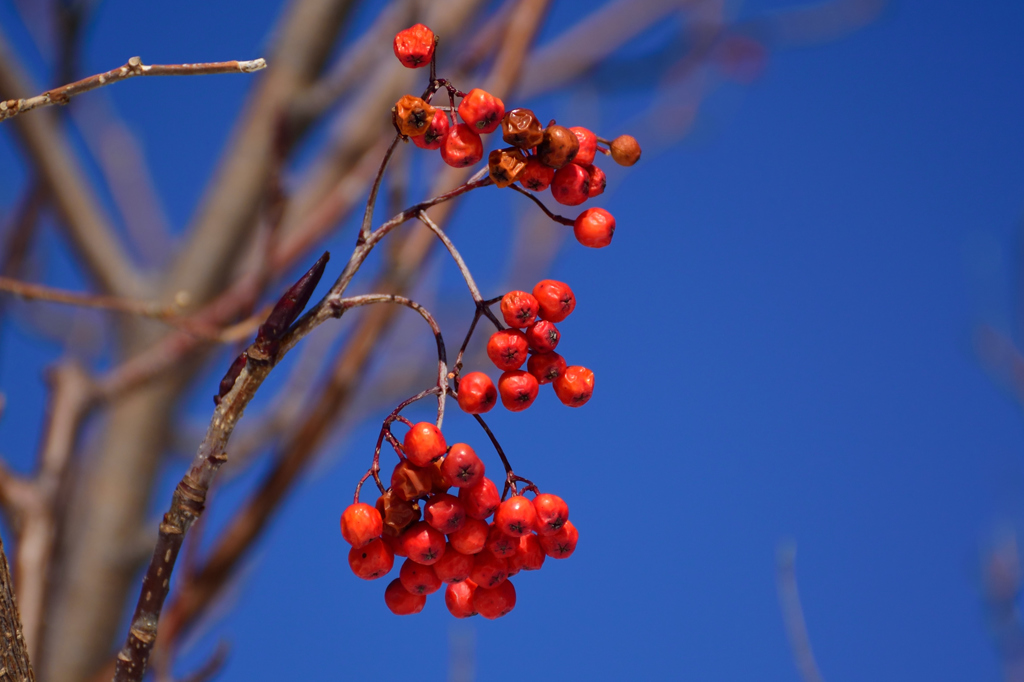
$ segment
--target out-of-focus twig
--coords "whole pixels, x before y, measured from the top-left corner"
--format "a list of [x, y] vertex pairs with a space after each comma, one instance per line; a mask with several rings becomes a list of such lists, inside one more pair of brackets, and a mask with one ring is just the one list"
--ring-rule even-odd
[[815, 660], [800, 600], [795, 571], [795, 546], [790, 543], [778, 547], [776, 555], [776, 570], [777, 586], [783, 618], [787, 634], [791, 644], [794, 660], [804, 682], [824, 682]]

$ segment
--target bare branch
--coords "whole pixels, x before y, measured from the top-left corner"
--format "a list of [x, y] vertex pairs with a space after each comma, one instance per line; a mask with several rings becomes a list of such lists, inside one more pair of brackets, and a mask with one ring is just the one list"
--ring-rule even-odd
[[815, 660], [801, 605], [795, 572], [795, 547], [791, 545], [782, 545], [777, 550], [777, 587], [785, 626], [792, 648], [795, 662], [804, 682], [824, 682]]
[[0, 646], [0, 664], [6, 677], [14, 682], [34, 682], [35, 678], [22, 632], [21, 621], [14, 595], [14, 589], [6, 556], [4, 552], [2, 540], [0, 540], [0, 632], [3, 636]]

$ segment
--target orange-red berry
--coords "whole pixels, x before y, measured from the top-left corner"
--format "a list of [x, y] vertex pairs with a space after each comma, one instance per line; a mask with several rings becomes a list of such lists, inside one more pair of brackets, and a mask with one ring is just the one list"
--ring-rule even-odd
[[391, 478], [391, 489], [395, 495], [404, 500], [410, 501], [423, 496], [431, 492], [434, 486], [434, 474], [430, 465], [423, 467], [414, 466], [411, 462], [403, 460], [395, 466]]
[[471, 518], [483, 520], [492, 515], [497, 509], [500, 503], [500, 497], [496, 486], [489, 478], [483, 477], [477, 484], [471, 487], [459, 488], [459, 499], [463, 502], [467, 515]]
[[509, 558], [515, 553], [518, 542], [518, 538], [504, 533], [501, 527], [495, 523], [491, 523], [489, 527], [486, 548], [490, 552], [496, 556], [504, 558]]
[[535, 377], [540, 385], [550, 383], [559, 377], [565, 370], [567, 364], [562, 356], [553, 352], [548, 353], [540, 353], [531, 355], [527, 363], [527, 371]]
[[515, 589], [511, 582], [506, 580], [492, 588], [478, 587], [474, 592], [472, 598], [472, 607], [483, 617], [492, 620], [502, 617], [514, 609], [516, 602], [516, 594]]
[[575, 309], [576, 300], [570, 287], [565, 283], [553, 280], [542, 280], [534, 288], [532, 293], [539, 303], [540, 309], [540, 317], [555, 323], [561, 322]]
[[435, 459], [444, 455], [447, 447], [444, 437], [439, 429], [431, 422], [420, 422], [413, 425], [406, 434], [403, 441], [403, 449], [410, 462], [417, 466], [425, 466], [429, 464]]
[[575, 159], [579, 149], [579, 141], [576, 135], [569, 129], [558, 125], [552, 124], [545, 129], [541, 143], [536, 148], [536, 156], [543, 163], [555, 169], [561, 168]]
[[351, 548], [348, 557], [349, 564], [354, 574], [363, 580], [372, 580], [384, 576], [392, 569], [394, 562], [394, 553], [390, 546], [382, 538], [376, 538], [365, 546]]
[[536, 378], [528, 372], [521, 370], [510, 370], [502, 373], [498, 383], [498, 390], [504, 407], [509, 410], [515, 412], [527, 409], [535, 400], [539, 391], [539, 384]]
[[474, 557], [470, 554], [464, 554], [456, 550], [450, 541], [444, 553], [439, 561], [432, 566], [437, 576], [442, 582], [451, 583], [460, 582], [468, 578], [474, 564]]
[[446, 547], [445, 536], [424, 521], [418, 521], [403, 533], [401, 540], [403, 548], [411, 560], [424, 565], [430, 565], [437, 562], [443, 554]]
[[579, 142], [579, 148], [576, 156], [573, 162], [582, 166], [593, 164], [595, 157], [597, 146], [597, 138], [595, 134], [588, 129], [581, 127], [571, 127], [570, 129], [576, 136]]
[[411, 615], [420, 612], [423, 608], [426, 602], [426, 596], [409, 592], [402, 584], [399, 578], [395, 578], [385, 589], [384, 598], [387, 606], [395, 615]]
[[592, 395], [594, 387], [594, 375], [592, 371], [582, 366], [568, 366], [562, 376], [553, 382], [553, 387], [557, 396], [562, 403], [571, 407], [579, 407], [588, 402]]
[[541, 192], [549, 188], [554, 176], [556, 170], [542, 163], [535, 157], [530, 157], [527, 161], [526, 165], [519, 177], [519, 181], [522, 186], [527, 189], [536, 192]]
[[488, 551], [479, 553], [474, 556], [474, 565], [469, 578], [479, 586], [490, 588], [494, 587], [505, 581], [508, 576], [508, 565], [506, 559], [499, 557]]
[[417, 24], [396, 34], [393, 46], [396, 57], [408, 68], [420, 68], [429, 65], [435, 48], [435, 37], [432, 31], [422, 24]]
[[515, 329], [505, 329], [494, 333], [488, 341], [486, 349], [488, 357], [501, 370], [516, 370], [526, 362], [529, 348], [527, 338], [522, 331]]
[[457, 618], [467, 618], [477, 615], [472, 603], [474, 593], [477, 588], [476, 584], [468, 580], [465, 580], [460, 582], [449, 584], [445, 593], [445, 602], [448, 609], [453, 616]]
[[408, 555], [403, 546], [401, 534], [394, 536], [386, 531], [380, 538], [388, 547], [392, 552], [394, 556], [403, 557], [407, 557]]
[[611, 243], [615, 230], [615, 219], [609, 212], [601, 208], [590, 208], [581, 213], [574, 222], [574, 234], [579, 243], [585, 246], [593, 248], [601, 248], [607, 246]]
[[588, 194], [588, 198], [592, 198], [601, 194], [605, 191], [607, 183], [606, 176], [603, 170], [599, 167], [595, 165], [590, 165], [585, 167], [590, 176], [590, 188]]
[[551, 535], [558, 532], [569, 519], [569, 509], [564, 500], [558, 496], [548, 493], [541, 493], [534, 498], [532, 502], [536, 515], [534, 527], [539, 535]]
[[363, 503], [355, 503], [346, 508], [341, 517], [340, 522], [342, 536], [354, 547], [361, 547], [367, 545], [375, 538], [379, 537], [383, 530], [383, 520], [379, 511], [373, 506]]
[[446, 482], [452, 486], [460, 488], [474, 487], [484, 479], [485, 469], [484, 464], [469, 445], [462, 443], [457, 443], [452, 445], [442, 465], [441, 470]]
[[612, 141], [610, 147], [611, 155], [614, 161], [620, 165], [625, 166], [632, 166], [640, 159], [641, 153], [641, 149], [636, 139], [628, 135], [622, 135]]
[[504, 321], [509, 327], [518, 328], [524, 328], [534, 324], [539, 310], [539, 304], [536, 298], [530, 293], [516, 290], [506, 293], [501, 300], [500, 307]]
[[443, 583], [436, 574], [433, 567], [417, 563], [408, 558], [403, 564], [399, 573], [399, 579], [405, 589], [414, 594], [427, 595], [437, 591]]
[[572, 522], [567, 520], [561, 529], [552, 535], [542, 535], [538, 536], [539, 543], [545, 554], [550, 557], [557, 559], [561, 559], [568, 558], [575, 550], [578, 540], [578, 532]]
[[530, 534], [533, 530], [536, 519], [536, 511], [532, 502], [527, 498], [521, 495], [515, 495], [501, 503], [495, 515], [495, 524], [504, 534], [517, 538]]
[[431, 124], [437, 112], [433, 107], [420, 98], [412, 95], [404, 95], [396, 104], [393, 110], [395, 123], [402, 134], [411, 137], [422, 136]]
[[561, 204], [571, 206], [579, 205], [587, 200], [590, 187], [590, 174], [582, 166], [572, 163], [564, 166], [556, 171], [551, 186], [551, 194], [556, 201]]
[[462, 528], [465, 523], [466, 515], [463, 504], [453, 495], [444, 493], [430, 497], [424, 506], [424, 520], [434, 528], [445, 534], [452, 533]]
[[481, 372], [470, 372], [460, 379], [458, 387], [458, 404], [463, 411], [470, 414], [484, 414], [493, 408], [497, 401], [497, 390], [492, 381], [487, 375]]
[[434, 115], [429, 125], [421, 135], [411, 137], [414, 144], [421, 149], [435, 150], [440, 148], [443, 139], [449, 130], [450, 126], [449, 119], [445, 111], [439, 110], [435, 110]]
[[557, 346], [560, 339], [560, 333], [553, 323], [547, 320], [539, 320], [526, 330], [525, 335], [531, 351], [535, 353], [549, 353], [554, 351]]
[[501, 99], [479, 88], [474, 88], [462, 99], [458, 107], [458, 112], [461, 119], [478, 133], [491, 133], [497, 128], [505, 114], [505, 108]]
[[503, 139], [506, 143], [522, 149], [532, 149], [543, 141], [543, 127], [532, 110], [521, 108], [517, 108], [506, 113], [501, 122]]
[[482, 551], [486, 545], [489, 528], [485, 520], [468, 517], [462, 529], [453, 533], [449, 534], [449, 541], [452, 547], [461, 554], [474, 555]]
[[455, 167], [465, 167], [475, 164], [483, 158], [483, 145], [479, 135], [465, 124], [458, 124], [448, 130], [442, 140], [440, 151], [442, 158], [446, 164]]
[[533, 534], [528, 534], [519, 538], [519, 540], [516, 553], [509, 559], [510, 576], [514, 569], [516, 573], [520, 570], [539, 570], [543, 565], [546, 556], [540, 544], [537, 536]]

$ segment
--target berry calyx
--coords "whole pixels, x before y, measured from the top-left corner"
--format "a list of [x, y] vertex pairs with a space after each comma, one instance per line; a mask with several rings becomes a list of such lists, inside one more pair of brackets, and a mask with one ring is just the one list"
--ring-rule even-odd
[[582, 366], [568, 366], [562, 376], [553, 382], [553, 387], [557, 396], [562, 403], [571, 407], [579, 407], [588, 402], [592, 395], [594, 387], [594, 375], [592, 371]]
[[551, 194], [557, 202], [564, 205], [573, 206], [581, 204], [587, 200], [590, 188], [590, 175], [582, 166], [573, 163], [565, 165], [556, 171], [551, 186]]
[[601, 248], [607, 246], [611, 243], [615, 229], [615, 219], [609, 212], [601, 208], [590, 208], [582, 212], [575, 220], [573, 229], [574, 235], [580, 244], [592, 248]]
[[525, 335], [531, 351], [535, 353], [549, 353], [554, 351], [557, 346], [560, 339], [560, 333], [553, 323], [547, 320], [539, 320], [526, 330]]
[[579, 151], [579, 141], [576, 135], [569, 129], [552, 123], [545, 129], [541, 143], [536, 146], [536, 156], [543, 163], [552, 168], [559, 169], [573, 161]]
[[434, 528], [444, 534], [452, 533], [462, 528], [466, 520], [466, 514], [463, 504], [453, 495], [443, 493], [431, 497], [424, 506], [424, 520]]
[[593, 164], [597, 148], [597, 137], [593, 132], [586, 128], [577, 126], [569, 128], [577, 137], [579, 144], [579, 148], [573, 163], [585, 166]]
[[419, 422], [412, 426], [403, 439], [403, 449], [407, 458], [416, 466], [425, 466], [429, 464], [435, 459], [444, 455], [447, 449], [447, 445], [441, 431], [431, 422]]
[[497, 402], [497, 390], [492, 381], [487, 375], [481, 372], [470, 372], [460, 379], [458, 387], [458, 404], [463, 411], [469, 414], [482, 414], [491, 410]]
[[478, 615], [473, 606], [473, 596], [477, 588], [476, 584], [466, 580], [448, 585], [445, 594], [445, 603], [450, 613], [457, 618], [466, 618]]
[[618, 164], [624, 166], [632, 166], [640, 159], [641, 153], [641, 149], [636, 139], [629, 135], [622, 135], [611, 142], [610, 149], [612, 158]]
[[480, 586], [474, 591], [472, 598], [472, 606], [482, 617], [492, 620], [502, 617], [514, 609], [516, 602], [516, 594], [515, 589], [511, 582], [507, 580], [492, 588], [487, 588]]
[[515, 495], [501, 503], [495, 515], [495, 525], [506, 535], [516, 538], [530, 534], [533, 530], [537, 517], [534, 505], [529, 499], [521, 495]]
[[565, 283], [553, 280], [542, 280], [534, 288], [532, 293], [538, 301], [540, 308], [540, 317], [551, 322], [558, 323], [565, 319], [575, 308], [576, 300], [570, 287]]
[[401, 538], [402, 545], [410, 560], [425, 565], [432, 565], [440, 559], [446, 548], [445, 536], [424, 521], [419, 521], [404, 532]]
[[527, 371], [535, 377], [540, 385], [550, 383], [562, 375], [567, 365], [563, 357], [555, 352], [532, 354], [527, 363]]
[[528, 327], [535, 322], [539, 309], [539, 304], [536, 298], [530, 293], [516, 290], [506, 293], [501, 300], [500, 308], [504, 321], [509, 327], [518, 328]]
[[423, 608], [426, 602], [426, 596], [412, 593], [407, 590], [402, 584], [400, 579], [396, 578], [389, 584], [385, 590], [384, 597], [387, 607], [396, 615], [411, 615], [420, 612]]
[[505, 329], [494, 333], [488, 341], [486, 349], [488, 357], [500, 370], [516, 370], [526, 362], [529, 346], [526, 335], [517, 329]]
[[490, 552], [480, 552], [474, 556], [474, 565], [468, 578], [478, 585], [488, 588], [492, 588], [504, 582], [508, 576], [508, 565], [506, 559], [496, 556]]
[[458, 107], [458, 112], [461, 119], [478, 133], [491, 133], [497, 128], [505, 114], [505, 108], [501, 99], [479, 88], [474, 88], [463, 98]]
[[483, 145], [479, 135], [466, 124], [457, 124], [446, 133], [441, 142], [440, 151], [442, 158], [446, 164], [457, 168], [469, 166], [475, 164], [483, 158]]
[[406, 68], [420, 68], [429, 65], [432, 58], [435, 46], [435, 37], [431, 29], [422, 24], [418, 24], [398, 32], [394, 39], [393, 49], [396, 56]]
[[483, 520], [491, 516], [497, 509], [500, 503], [500, 497], [496, 486], [489, 478], [483, 477], [477, 484], [471, 487], [460, 488], [458, 497], [465, 507], [467, 515], [471, 518]]
[[378, 537], [365, 546], [351, 548], [348, 557], [350, 567], [354, 574], [363, 580], [373, 580], [385, 575], [392, 569], [394, 562], [394, 553], [390, 546]]
[[554, 177], [555, 171], [556, 170], [542, 163], [535, 157], [530, 157], [527, 161], [526, 166], [519, 177], [519, 181], [522, 186], [527, 189], [536, 192], [542, 192], [549, 187]]
[[420, 98], [410, 95], [404, 95], [396, 104], [393, 109], [395, 123], [402, 134], [411, 137], [422, 136], [431, 124], [437, 112], [433, 107]]
[[578, 532], [572, 522], [567, 520], [562, 528], [557, 532], [551, 535], [545, 535], [538, 536], [539, 543], [545, 554], [551, 558], [560, 559], [568, 558], [575, 550], [578, 540]]
[[532, 504], [536, 513], [534, 527], [539, 535], [552, 535], [560, 531], [568, 520], [569, 514], [568, 506], [561, 497], [548, 493], [541, 493], [533, 499]]
[[495, 523], [489, 526], [488, 536], [486, 545], [486, 549], [495, 556], [508, 559], [515, 553], [518, 542], [518, 538], [509, 535], [503, 532], [502, 528]]
[[495, 150], [489, 153], [488, 162], [489, 175], [496, 186], [500, 188], [507, 187], [516, 181], [522, 173], [526, 166], [527, 160], [521, 151], [515, 148]]
[[455, 583], [467, 580], [474, 564], [474, 559], [473, 555], [460, 553], [450, 542], [440, 560], [432, 566], [438, 578], [444, 583]]
[[411, 593], [419, 595], [427, 595], [437, 591], [443, 584], [436, 574], [433, 567], [420, 564], [408, 558], [403, 564], [399, 573], [399, 579], [403, 587]]
[[536, 378], [528, 372], [520, 370], [510, 370], [502, 373], [498, 383], [498, 390], [504, 407], [509, 410], [515, 412], [527, 409], [535, 400], [539, 391], [539, 384]]
[[506, 143], [522, 149], [532, 149], [541, 143], [543, 139], [543, 127], [532, 110], [523, 108], [516, 108], [506, 113], [501, 122], [503, 139]]
[[411, 137], [413, 144], [422, 149], [435, 150], [440, 148], [444, 137], [449, 130], [450, 126], [448, 117], [444, 111], [436, 109], [434, 115], [430, 123], [421, 135]]
[[462, 529], [448, 535], [451, 547], [461, 554], [472, 555], [479, 553], [485, 548], [489, 529], [488, 525], [484, 520], [468, 517]]
[[383, 530], [383, 520], [379, 511], [374, 507], [364, 503], [356, 503], [347, 507], [340, 518], [341, 532], [345, 540], [355, 548], [362, 547], [368, 544], [374, 539], [380, 536]]
[[446, 483], [459, 488], [467, 488], [476, 486], [484, 479], [485, 469], [484, 464], [469, 445], [462, 443], [455, 443], [450, 449], [441, 467], [441, 471]]

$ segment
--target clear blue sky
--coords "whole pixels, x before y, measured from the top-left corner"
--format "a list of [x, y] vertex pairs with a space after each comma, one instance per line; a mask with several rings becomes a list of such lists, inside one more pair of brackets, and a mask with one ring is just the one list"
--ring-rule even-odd
[[[1015, 335], [1021, 210], [1024, 198], [1024, 4], [1008, 0], [981, 2], [895, 0], [876, 24], [833, 43], [772, 53], [765, 75], [750, 87], [728, 85], [712, 93], [688, 139], [651, 153], [629, 172], [606, 165], [615, 190], [598, 202], [619, 218], [613, 247], [596, 252], [568, 243], [549, 272], [574, 286], [580, 306], [562, 328], [566, 353], [598, 374], [595, 398], [581, 410], [562, 409], [548, 391], [524, 414], [495, 416], [494, 425], [518, 470], [567, 500], [581, 535], [576, 555], [516, 579], [519, 605], [502, 621], [454, 622], [437, 594], [418, 617], [399, 621], [383, 607], [383, 583], [366, 584], [350, 575], [336, 521], [372, 450], [374, 426], [354, 429], [335, 459], [305, 480], [267, 535], [237, 592], [235, 609], [208, 629], [181, 662], [184, 670], [207, 655], [220, 637], [233, 645], [225, 680], [276, 679], [291, 670], [297, 679], [368, 679], [376, 674], [446, 680], [449, 637], [475, 637], [477, 680], [513, 680], [529, 674], [569, 679], [797, 680], [774, 591], [774, 550], [781, 539], [794, 538], [804, 608], [818, 660], [827, 680], [995, 680], [1001, 675], [979, 594], [979, 551], [999, 527], [1024, 521], [1024, 420], [1015, 401], [981, 369], [971, 336], [981, 322]], [[212, 163], [250, 80], [127, 82], [109, 93], [143, 142], [176, 230], [188, 220]], [[168, 3], [160, 10], [107, 0], [88, 36], [82, 72], [106, 69], [137, 53], [151, 63], [261, 55], [275, 12], [270, 0], [209, 8], [198, 2]], [[39, 371], [59, 350], [26, 337], [22, 327], [4, 330], [0, 385], [11, 406], [0, 422], [0, 450], [23, 468], [31, 461], [43, 398]], [[451, 230], [485, 287], [496, 287], [509, 209], [524, 208], [493, 189], [464, 203]], [[563, 97], [523, 103], [558, 118], [624, 133], [625, 94], [584, 86]], [[25, 178], [8, 132], [0, 131], [0, 208], [8, 210]], [[20, 46], [30, 45], [9, 0], [2, 1], [0, 21]], [[565, 1], [551, 14], [545, 36], [591, 4]], [[208, 123], [183, 127], [175, 117], [209, 95], [203, 104]], [[661, 29], [629, 46], [627, 55], [643, 55], [665, 44]], [[755, 16], [790, 3], [764, 0], [741, 3], [739, 17]], [[450, 429], [484, 448], [471, 424], [453, 419]], [[249, 478], [228, 486], [220, 500], [238, 499]], [[453, 298], [462, 293], [452, 271], [441, 280]], [[74, 281], [57, 268], [50, 281]], [[204, 390], [196, 415], [210, 407]]]

